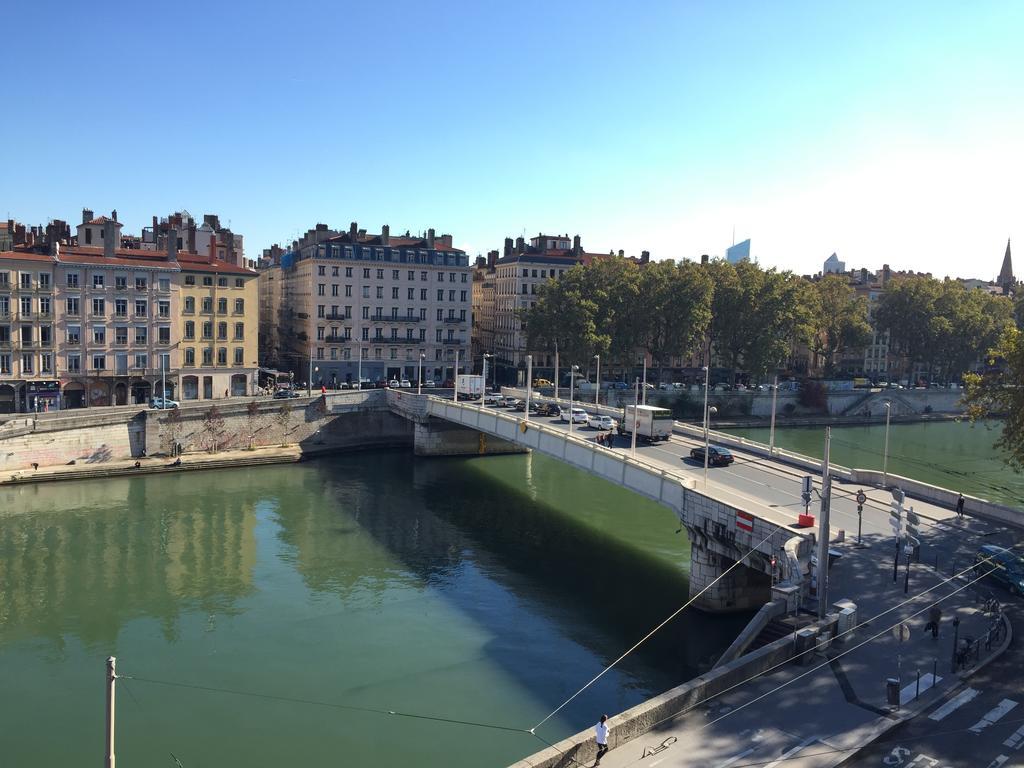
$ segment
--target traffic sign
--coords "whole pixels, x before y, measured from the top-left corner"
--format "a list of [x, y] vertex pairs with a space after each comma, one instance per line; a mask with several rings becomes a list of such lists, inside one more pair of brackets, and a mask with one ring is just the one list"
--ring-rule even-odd
[[867, 501], [867, 497], [863, 490], [858, 490], [856, 496], [856, 500], [859, 511]]
[[911, 631], [909, 625], [905, 623], [902, 623], [893, 628], [893, 634], [896, 639], [901, 642], [905, 642], [909, 640]]
[[813, 477], [811, 476], [804, 476], [802, 480], [802, 499], [805, 505], [809, 505], [812, 499]]
[[891, 490], [892, 497], [894, 502], [902, 506], [905, 500], [905, 495], [903, 491], [899, 488], [895, 488]]

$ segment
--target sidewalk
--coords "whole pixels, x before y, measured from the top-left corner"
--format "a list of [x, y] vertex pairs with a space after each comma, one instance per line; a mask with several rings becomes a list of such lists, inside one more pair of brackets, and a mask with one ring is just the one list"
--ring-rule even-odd
[[[831, 569], [830, 595], [837, 599], [857, 595], [858, 628], [822, 653], [814, 653], [710, 701], [687, 714], [660, 725], [643, 736], [609, 752], [600, 764], [605, 768], [633, 766], [736, 768], [754, 763], [763, 768], [822, 768], [838, 764], [875, 738], [953, 690], [961, 679], [951, 672], [954, 615], [960, 618], [959, 638], [983, 636], [992, 619], [981, 612], [972, 587], [956, 592], [967, 579], [938, 586], [946, 576], [923, 564], [912, 565], [909, 595], [903, 594], [905, 558], [901, 558], [897, 582], [893, 584], [891, 537], [877, 537], [861, 550], [850, 540], [832, 545], [844, 555]], [[942, 598], [943, 616], [937, 641], [924, 632], [928, 605]], [[901, 677], [902, 705], [898, 712], [886, 702], [886, 679]], [[909, 637], [902, 642], [890, 627], [903, 622], [909, 629]], [[922, 596], [915, 596], [931, 587], [934, 591]]]

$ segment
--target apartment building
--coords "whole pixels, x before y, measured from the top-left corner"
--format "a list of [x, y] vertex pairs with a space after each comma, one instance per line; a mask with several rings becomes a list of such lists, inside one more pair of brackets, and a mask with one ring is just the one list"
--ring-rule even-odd
[[271, 339], [270, 323], [276, 312], [278, 320], [276, 358], [265, 363], [295, 372], [298, 381], [309, 381], [318, 386], [335, 387], [361, 379], [371, 382], [405, 378], [415, 382], [422, 365], [423, 379], [442, 382], [453, 377], [456, 359], [465, 364], [469, 351], [472, 280], [467, 254], [453, 246], [451, 235], [436, 235], [432, 228], [422, 236], [392, 236], [386, 224], [380, 233], [372, 236], [353, 222], [347, 232], [336, 232], [321, 224], [309, 232], [275, 263], [262, 264], [260, 294], [269, 312], [260, 334]]

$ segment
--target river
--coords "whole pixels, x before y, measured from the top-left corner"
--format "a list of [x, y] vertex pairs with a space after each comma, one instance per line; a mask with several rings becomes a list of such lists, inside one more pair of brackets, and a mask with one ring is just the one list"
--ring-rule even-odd
[[[1011, 470], [1002, 460], [1003, 454], [993, 446], [1000, 433], [1001, 424], [997, 422], [970, 423], [965, 421], [936, 421], [928, 422], [890, 424], [888, 472], [1013, 506], [1024, 507], [1024, 475]], [[882, 470], [885, 425], [832, 427], [831, 460], [843, 466]], [[825, 427], [787, 427], [776, 429], [776, 443], [778, 447], [817, 457], [822, 457]], [[769, 443], [769, 428], [723, 429], [731, 434]]]
[[[545, 746], [529, 734], [391, 715], [387, 711], [529, 729], [687, 599], [688, 543], [670, 511], [540, 455], [422, 460], [402, 452], [366, 452], [293, 465], [12, 487], [0, 490], [0, 751], [3, 765], [49, 767], [101, 762], [103, 749], [104, 659], [115, 654], [118, 667], [117, 744], [120, 765], [213, 766], [232, 765], [502, 766]], [[550, 742], [589, 726], [603, 712], [618, 712], [705, 670], [747, 619], [687, 612], [537, 731]]]

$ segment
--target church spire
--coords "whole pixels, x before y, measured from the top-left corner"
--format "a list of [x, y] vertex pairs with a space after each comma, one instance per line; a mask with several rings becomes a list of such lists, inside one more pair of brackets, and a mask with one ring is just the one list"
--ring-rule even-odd
[[1012, 269], [1010, 239], [1008, 239], [1005, 253], [1001, 268], [997, 282], [1003, 289], [1004, 293], [1008, 292], [1015, 286], [1015, 280]]

